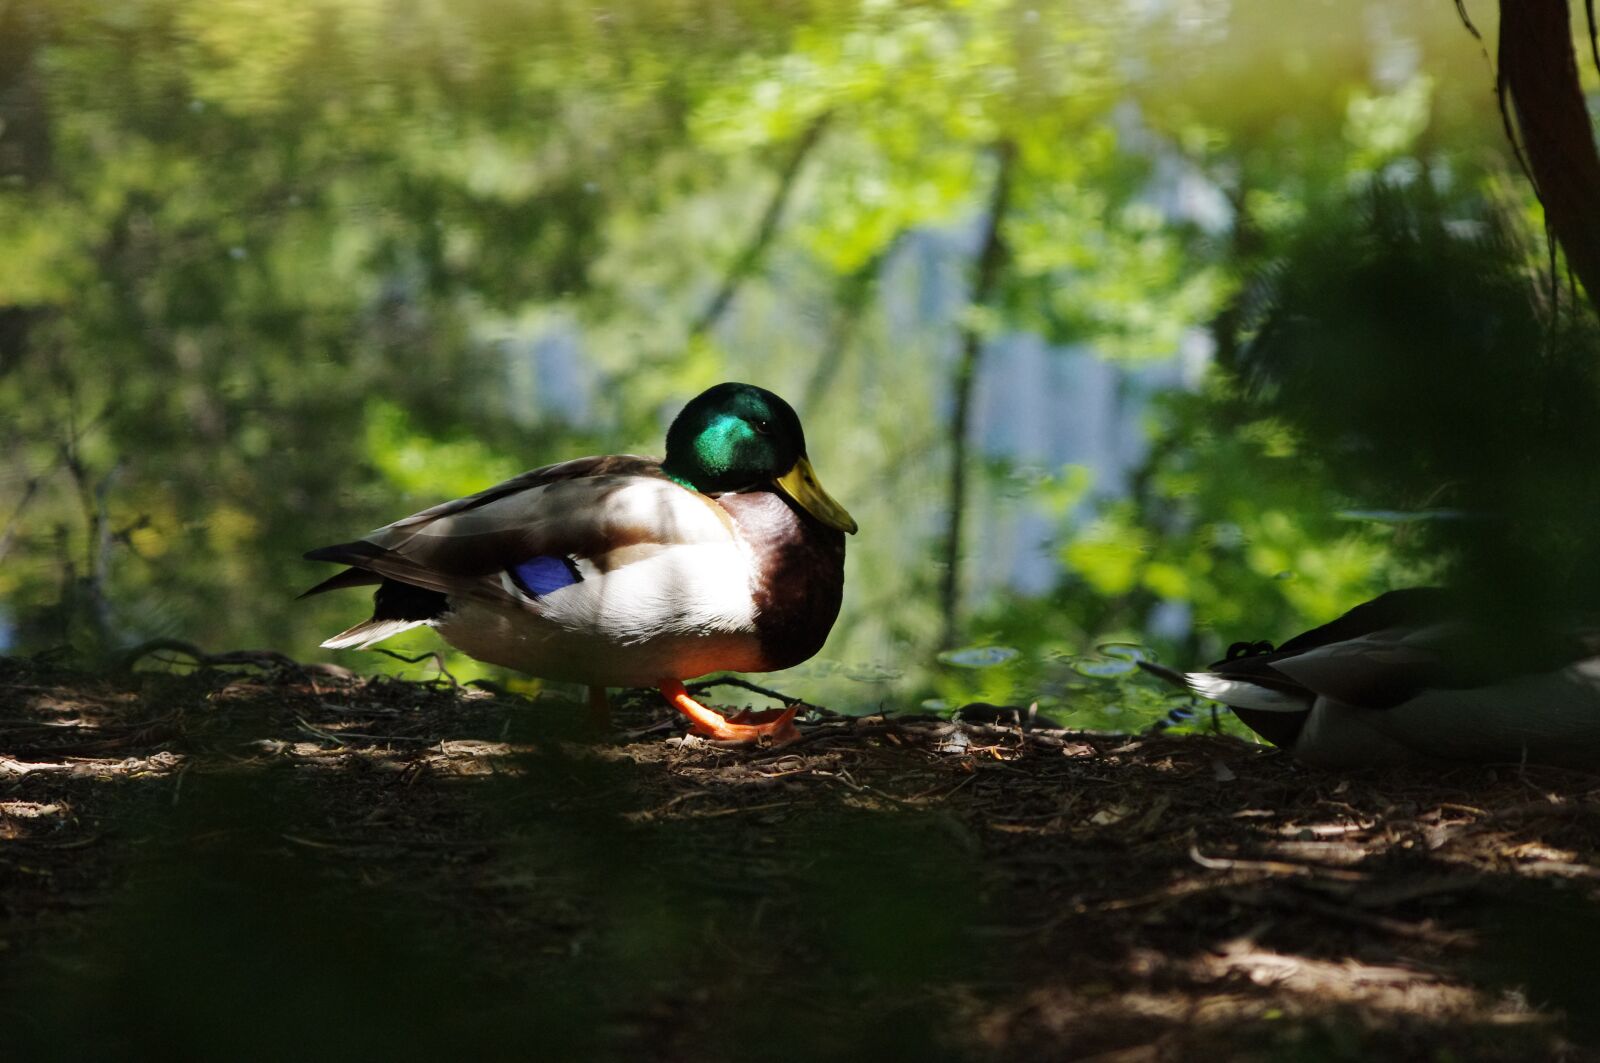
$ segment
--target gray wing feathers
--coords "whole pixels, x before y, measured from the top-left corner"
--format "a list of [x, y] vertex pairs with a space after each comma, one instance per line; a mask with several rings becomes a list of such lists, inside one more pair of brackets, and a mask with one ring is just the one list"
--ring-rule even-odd
[[1295, 656], [1272, 662], [1273, 669], [1318, 695], [1349, 705], [1384, 708], [1402, 703], [1438, 681], [1443, 663], [1437, 651], [1425, 645], [1369, 637], [1317, 648]]
[[342, 562], [352, 567], [451, 595], [533, 607], [503, 576], [507, 569], [537, 555], [590, 559], [601, 569], [623, 564], [669, 544], [726, 541], [732, 536], [731, 526], [715, 504], [661, 476], [655, 460], [626, 455], [580, 459], [527, 473], [479, 493], [430, 508], [372, 532], [362, 540], [310, 552], [308, 558]]

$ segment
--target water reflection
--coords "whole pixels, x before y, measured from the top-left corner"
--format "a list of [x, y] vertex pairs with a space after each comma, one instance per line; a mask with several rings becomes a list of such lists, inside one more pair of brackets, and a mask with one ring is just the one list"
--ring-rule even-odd
[[998, 666], [1017, 659], [1022, 653], [1015, 648], [1004, 646], [975, 646], [941, 652], [937, 658], [940, 663], [965, 668], [986, 668]]

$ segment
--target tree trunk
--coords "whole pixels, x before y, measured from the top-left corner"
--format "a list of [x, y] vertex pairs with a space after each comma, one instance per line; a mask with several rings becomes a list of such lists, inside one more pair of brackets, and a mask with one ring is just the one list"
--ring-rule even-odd
[[[969, 322], [962, 330], [962, 348], [953, 379], [954, 408], [951, 428], [952, 448], [943, 577], [940, 599], [943, 619], [942, 647], [952, 647], [959, 632], [959, 615], [963, 527], [967, 490], [967, 450], [972, 392], [981, 362], [985, 337], [975, 323]], [[998, 164], [969, 303], [980, 308], [990, 301], [998, 282], [1004, 247], [1001, 231], [1009, 200], [1015, 147], [1007, 140], [994, 146]]]
[[1581, 282], [1591, 302], [1600, 311], [1600, 158], [1579, 77], [1567, 0], [1502, 0], [1499, 46], [1499, 91], [1512, 101], [1526, 165], [1546, 215], [1548, 227], [1564, 251], [1570, 269]]

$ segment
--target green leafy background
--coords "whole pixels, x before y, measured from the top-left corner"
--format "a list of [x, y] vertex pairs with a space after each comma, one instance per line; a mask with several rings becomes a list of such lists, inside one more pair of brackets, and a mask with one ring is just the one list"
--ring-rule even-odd
[[[1236, 639], [1280, 639], [1384, 589], [1431, 579], [1442, 565], [1412, 514], [1436, 499], [1374, 497], [1324, 461], [1331, 445], [1251, 389], [1239, 362], [1307, 234], [1335, 224], [1358, 229], [1375, 190], [1405, 197], [1446, 230], [1507, 232], [1493, 267], [1538, 290], [1546, 252], [1537, 207], [1508, 157], [1484, 53], [1447, 4], [1374, 2], [1236, 3], [786, 2], [410, 0], [145, 0], [116, 4], [0, 2], [0, 628], [11, 653], [68, 645], [88, 657], [159, 636], [321, 658], [316, 642], [358, 618], [355, 594], [292, 601], [322, 574], [299, 554], [536, 465], [602, 451], [654, 452], [677, 405], [722, 378], [759, 380], [798, 405], [819, 474], [862, 524], [850, 547], [846, 608], [822, 656], [771, 683], [846, 712], [948, 710], [971, 700], [1030, 705], [1077, 726], [1141, 727], [1189, 704], [1135, 671], [1135, 656], [1200, 665]], [[1128, 381], [1195, 348], [1203, 353], [1144, 404], [1115, 410], [1147, 444], [1125, 483], [1079, 463], [1021, 460], [975, 442], [957, 653], [941, 657], [938, 540], [947, 500], [953, 355], [964, 329], [994, 345], [1025, 336], [1107, 362]], [[1013, 151], [998, 291], [981, 307], [965, 296], [1002, 149]], [[1020, 589], [1001, 535], [1027, 514], [1053, 575]], [[553, 383], [537, 353], [553, 343], [582, 374]], [[431, 667], [339, 652], [355, 668], [426, 674]], [[979, 375], [1003, 412], [1010, 380]], [[489, 671], [450, 653], [447, 665], [464, 679]], [[406, 653], [437, 645], [418, 632], [395, 642]]]

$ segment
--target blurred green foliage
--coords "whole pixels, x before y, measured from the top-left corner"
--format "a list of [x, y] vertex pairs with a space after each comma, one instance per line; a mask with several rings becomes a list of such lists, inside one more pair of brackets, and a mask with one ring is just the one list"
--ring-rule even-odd
[[[1510, 172], [1482, 54], [1448, 8], [1432, 2], [1166, 4], [755, 0], [432, 4], [412, 0], [0, 2], [0, 616], [17, 651], [71, 643], [88, 653], [160, 634], [309, 655], [362, 608], [353, 594], [291, 603], [319, 574], [298, 555], [531, 466], [602, 450], [652, 452], [675, 405], [717, 379], [757, 378], [798, 405], [820, 474], [866, 529], [851, 545], [846, 610], [822, 658], [785, 682], [845, 710], [972, 700], [1061, 706], [1075, 723], [1130, 727], [1167, 711], [1168, 697], [1128, 670], [1084, 674], [1105, 641], [1134, 641], [1180, 664], [1208, 660], [1233, 638], [1280, 638], [1389, 586], [1430, 578], [1444, 562], [1411, 522], [1352, 518], [1352, 511], [1434, 506], [1420, 482], [1402, 496], [1329, 466], [1325, 430], [1254, 386], [1243, 366], [1286, 274], [1316, 260], [1315, 233], [1366, 225], [1374, 190], [1391, 189], [1449, 231], [1477, 225], [1505, 234], [1485, 267], [1527, 290], [1544, 260], [1535, 207]], [[1212, 364], [1147, 410], [1148, 454], [1124, 489], [1071, 464], [1029, 468], [985, 455], [968, 541], [1024, 511], [1043, 517], [1058, 578], [1043, 596], [968, 573], [966, 629], [973, 643], [1021, 651], [992, 668], [941, 664], [931, 549], [944, 500], [951, 338], [966, 325], [993, 339], [1032, 334], [1134, 368], [1199, 342]], [[962, 248], [989, 195], [997, 146], [1015, 149], [1000, 297], [983, 309], [918, 301], [943, 283], [907, 246], [928, 237]], [[556, 387], [532, 354], [546, 341], [574, 348], [593, 383]], [[1360, 293], [1320, 309], [1360, 319]], [[381, 657], [345, 655], [356, 667], [394, 667]]]

